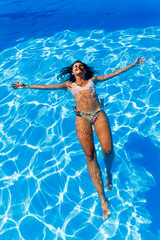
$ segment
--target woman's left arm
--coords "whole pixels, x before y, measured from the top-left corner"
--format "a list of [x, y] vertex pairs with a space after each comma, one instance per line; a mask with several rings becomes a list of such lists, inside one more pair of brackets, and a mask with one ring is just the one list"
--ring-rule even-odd
[[140, 65], [144, 63], [146, 59], [145, 57], [140, 58], [139, 56], [135, 61], [135, 62], [127, 66], [117, 70], [111, 73], [100, 76], [94, 77], [93, 76], [91, 80], [95, 82], [102, 82], [110, 79], [117, 76], [122, 73], [129, 70], [130, 69], [138, 65]]

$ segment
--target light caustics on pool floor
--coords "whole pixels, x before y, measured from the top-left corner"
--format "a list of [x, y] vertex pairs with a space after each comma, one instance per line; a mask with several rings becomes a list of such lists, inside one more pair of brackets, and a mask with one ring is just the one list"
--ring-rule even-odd
[[[159, 239], [151, 231], [149, 227], [152, 221], [152, 217], [146, 208], [146, 202], [145, 193], [150, 187], [155, 185], [155, 180], [151, 173], [143, 167], [138, 167], [133, 160], [138, 158], [140, 162], [143, 156], [140, 152], [126, 151], [125, 146], [130, 136], [134, 133], [140, 136], [149, 138], [155, 146], [158, 146], [160, 130], [159, 97], [160, 93], [159, 88], [160, 82], [158, 77], [159, 73], [160, 29], [151, 27], [144, 29], [131, 29], [109, 33], [100, 30], [77, 32], [66, 31], [57, 33], [53, 37], [29, 40], [22, 43], [17, 42], [17, 46], [7, 49], [0, 53], [0, 77], [1, 81], [0, 90], [0, 128], [1, 132], [0, 143], [1, 156], [0, 189], [0, 239], [23, 239], [27, 240], [46, 239]], [[56, 77], [60, 69], [78, 59], [97, 68], [101, 74], [108, 73], [133, 62], [139, 56], [147, 56], [146, 64], [133, 69], [107, 82], [103, 82], [97, 86], [97, 92], [108, 104], [106, 111], [110, 121], [113, 137], [115, 152], [115, 159], [113, 179], [114, 186], [112, 192], [105, 192], [111, 203], [112, 216], [106, 221], [102, 221], [102, 213], [99, 199], [88, 174], [84, 155], [76, 136], [74, 125], [74, 113], [71, 108], [74, 102], [70, 93], [59, 91], [25, 90], [14, 90], [10, 87], [11, 82], [21, 81], [27, 84], [50, 84], [59, 82]], [[101, 167], [104, 181], [105, 177], [104, 165], [100, 145], [95, 135], [95, 142], [99, 163]]]

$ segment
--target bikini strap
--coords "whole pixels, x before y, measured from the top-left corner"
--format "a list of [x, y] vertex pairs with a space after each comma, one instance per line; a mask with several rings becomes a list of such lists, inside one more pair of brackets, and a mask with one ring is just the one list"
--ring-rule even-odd
[[78, 111], [77, 110], [75, 105], [72, 105], [74, 111], [77, 116], [81, 116], [81, 113]]
[[[106, 105], [109, 103], [104, 103], [104, 98], [100, 98], [101, 109], [99, 110], [101, 110], [106, 107]], [[78, 115], [80, 114], [81, 113], [77, 111], [76, 106], [77, 105], [72, 105], [73, 109], [77, 116]]]

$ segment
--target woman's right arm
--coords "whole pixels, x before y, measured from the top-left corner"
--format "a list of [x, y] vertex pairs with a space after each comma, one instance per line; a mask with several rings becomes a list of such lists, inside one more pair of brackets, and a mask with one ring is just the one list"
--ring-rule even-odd
[[46, 85], [39, 84], [35, 85], [26, 85], [18, 81], [15, 83], [13, 83], [11, 84], [12, 88], [17, 89], [27, 89], [25, 88], [34, 89], [51, 90], [56, 90], [60, 89], [67, 90], [68, 88], [68, 82], [66, 82], [58, 84]]

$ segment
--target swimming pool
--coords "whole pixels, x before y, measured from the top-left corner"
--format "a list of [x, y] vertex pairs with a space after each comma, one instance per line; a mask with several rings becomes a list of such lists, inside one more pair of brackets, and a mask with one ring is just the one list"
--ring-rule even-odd
[[[141, 10], [137, 11], [137, 16], [141, 16], [134, 21], [137, 3], [111, 5], [102, 0], [97, 6], [97, 1], [65, 1], [63, 3], [47, 1], [45, 3], [26, 1], [23, 5], [19, 2], [7, 1], [7, 3], [2, 1], [1, 24], [1, 31], [0, 76], [1, 80], [0, 93], [0, 127], [1, 131], [0, 146], [1, 155], [0, 194], [0, 239], [23, 239], [27, 240], [44, 239], [98, 239], [160, 239], [159, 198], [159, 180], [160, 172], [158, 162], [160, 154], [159, 147], [160, 123], [159, 92], [159, 72], [160, 30], [156, 13], [157, 4], [150, 14], [150, 24], [146, 21], [147, 10], [141, 15]], [[107, 221], [103, 221], [100, 203], [96, 192], [88, 175], [85, 158], [76, 136], [74, 124], [75, 118], [72, 108], [74, 102], [71, 95], [62, 91], [19, 90], [15, 91], [10, 86], [11, 82], [21, 81], [27, 84], [39, 83], [44, 84], [58, 83], [57, 76], [61, 68], [69, 65], [74, 61], [79, 59], [97, 68], [101, 74], [113, 71], [133, 62], [138, 56], [146, 56], [147, 60], [145, 64], [121, 75], [107, 82], [98, 85], [96, 89], [99, 97], [104, 97], [108, 105], [106, 112], [110, 121], [116, 155], [113, 170], [113, 190], [106, 193], [111, 203], [112, 215]], [[104, 180], [105, 175], [101, 149], [98, 141], [95, 135], [96, 149]], [[102, 13], [99, 18], [95, 17], [96, 10]], [[123, 20], [128, 17], [128, 22]]]

